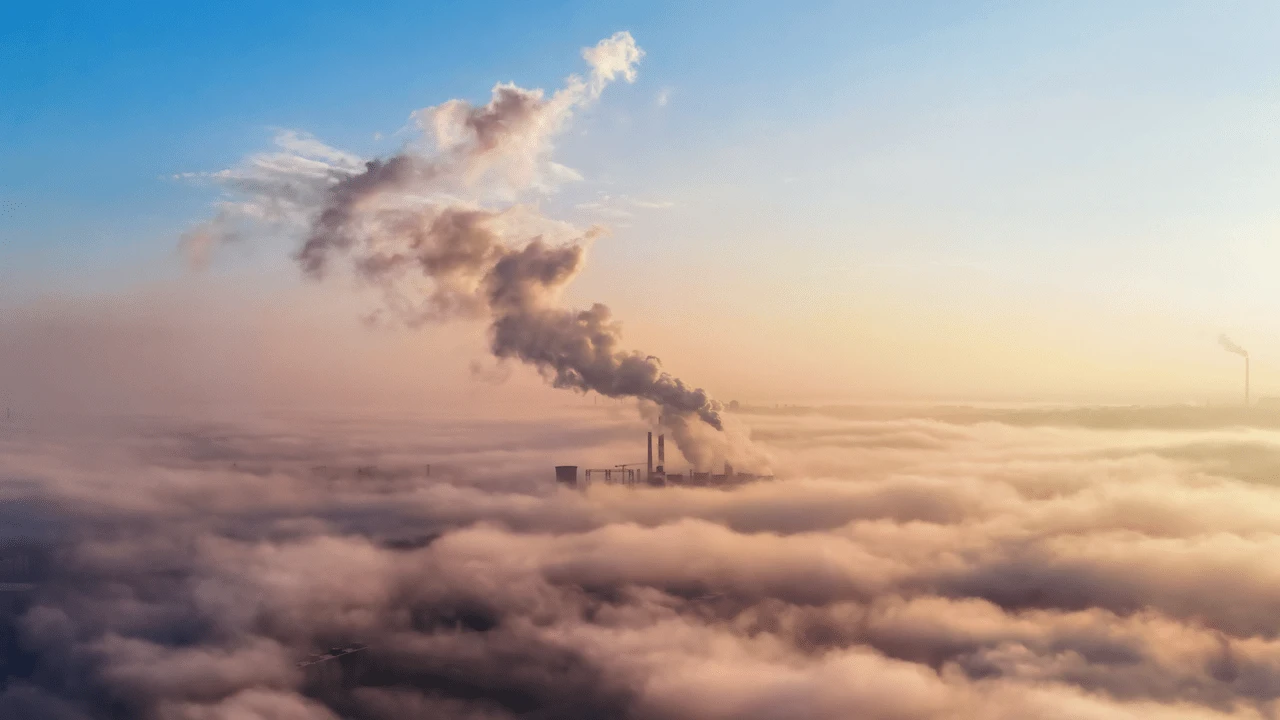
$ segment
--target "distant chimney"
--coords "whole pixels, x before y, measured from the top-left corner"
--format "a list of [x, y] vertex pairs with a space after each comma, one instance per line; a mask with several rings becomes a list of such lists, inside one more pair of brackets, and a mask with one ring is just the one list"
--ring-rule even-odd
[[665, 458], [664, 443], [665, 435], [661, 433], [658, 438], [658, 466], [664, 468], [665, 466]]
[[647, 471], [646, 480], [648, 481], [652, 480], [654, 468], [653, 459], [653, 436], [652, 432], [648, 432], [648, 439]]

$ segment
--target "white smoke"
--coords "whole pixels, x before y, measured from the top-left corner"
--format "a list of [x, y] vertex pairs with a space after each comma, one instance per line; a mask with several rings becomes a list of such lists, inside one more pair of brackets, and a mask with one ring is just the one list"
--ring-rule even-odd
[[1223, 349], [1246, 358], [1250, 355], [1247, 350], [1232, 340], [1226, 334], [1220, 334], [1218, 340]]
[[[580, 228], [547, 217], [519, 199], [529, 193], [546, 192], [577, 173], [551, 160], [552, 142], [578, 110], [596, 101], [605, 87], [620, 78], [631, 83], [643, 53], [629, 33], [620, 32], [581, 53], [590, 69], [587, 79], [572, 74], [554, 94], [500, 82], [485, 105], [476, 106], [464, 100], [452, 100], [411, 114], [426, 139], [390, 157], [364, 161], [300, 133], [283, 133], [275, 139], [280, 152], [251, 156], [240, 168], [202, 176], [220, 184], [228, 192], [215, 217], [189, 233], [185, 243], [192, 252], [207, 253], [209, 246], [268, 230], [302, 239], [296, 258], [307, 276], [323, 277], [334, 259], [346, 260], [359, 276], [382, 290], [388, 308], [408, 323], [466, 318], [490, 321], [492, 354], [500, 360], [514, 359], [537, 368], [553, 386], [612, 397], [632, 397], [655, 404], [685, 457], [703, 466], [730, 459], [748, 468], [764, 461], [739, 449], [749, 446], [743, 433], [726, 436], [718, 402], [663, 370], [658, 358], [621, 347], [621, 327], [604, 304], [579, 311], [559, 305], [560, 293], [582, 268], [588, 245], [605, 231], [602, 227]], [[698, 422], [715, 430], [711, 434], [694, 429]]]

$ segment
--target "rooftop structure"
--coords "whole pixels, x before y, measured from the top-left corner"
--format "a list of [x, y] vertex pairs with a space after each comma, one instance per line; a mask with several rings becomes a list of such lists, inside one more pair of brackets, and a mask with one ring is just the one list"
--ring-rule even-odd
[[5, 648], [16, 642], [11, 623], [28, 610], [33, 601], [41, 579], [42, 561], [42, 548], [27, 544], [0, 545], [0, 665], [3, 665]]
[[639, 471], [620, 466], [614, 468], [590, 469], [585, 470], [585, 481], [588, 486], [594, 478], [600, 480], [607, 484], [636, 485], [639, 481], [640, 475]]
[[325, 702], [335, 702], [357, 685], [368, 667], [366, 650], [368, 646], [358, 643], [354, 643], [344, 646], [330, 648], [324, 652], [311, 655], [296, 664], [303, 677], [302, 692]]
[[29, 585], [40, 582], [50, 568], [50, 555], [53, 549], [48, 543], [24, 538], [9, 538], [0, 541], [0, 590], [29, 589]]
[[[687, 473], [668, 473], [665, 461], [665, 434], [659, 434], [657, 438], [657, 464], [654, 463], [654, 436], [651, 431], [647, 435], [647, 460], [643, 463], [626, 463], [615, 465], [611, 468], [594, 468], [585, 470], [583, 481], [579, 484], [577, 476], [578, 466], [556, 466], [556, 479], [558, 483], [583, 490], [595, 480], [607, 484], [634, 487], [643, 484], [654, 486], [680, 485], [702, 487], [729, 487], [760, 480], [772, 480], [773, 476], [738, 472], [726, 461], [723, 474], [703, 472], [690, 468]], [[639, 469], [630, 469], [644, 464], [646, 473], [641, 477]]]
[[297, 663], [297, 667], [301, 668], [308, 667], [354, 654], [368, 649], [368, 646], [357, 643], [348, 646], [331, 648], [322, 653], [314, 654], [308, 656], [303, 660]]
[[31, 554], [23, 549], [13, 549], [6, 552], [0, 549], [0, 579], [11, 578], [25, 578], [31, 575], [34, 563]]

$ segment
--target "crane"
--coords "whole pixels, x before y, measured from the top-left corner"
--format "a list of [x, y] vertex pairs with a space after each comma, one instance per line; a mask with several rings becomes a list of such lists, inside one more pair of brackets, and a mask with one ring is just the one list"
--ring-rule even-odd
[[620, 473], [627, 483], [633, 483], [642, 478], [638, 478], [638, 472], [627, 468], [647, 465], [647, 462], [638, 462], [636, 463], [627, 463], [614, 465], [611, 469], [600, 470], [588, 469], [586, 472], [589, 480], [592, 473], [605, 472], [605, 482], [612, 482], [614, 471], [621, 471]]
[[[615, 465], [614, 468], [622, 469], [626, 472], [634, 472], [638, 474], [639, 472], [638, 470], [634, 471], [627, 471], [626, 468], [635, 467], [648, 466], [648, 461], [642, 462], [630, 463]], [[647, 478], [640, 478], [643, 480], [647, 481]]]

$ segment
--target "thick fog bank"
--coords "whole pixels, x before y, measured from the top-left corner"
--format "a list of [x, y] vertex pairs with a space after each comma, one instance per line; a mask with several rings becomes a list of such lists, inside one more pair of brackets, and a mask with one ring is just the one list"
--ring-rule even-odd
[[[618, 415], [580, 414], [535, 421], [254, 420], [235, 423], [152, 417], [68, 424], [11, 422], [0, 429], [1, 717], [46, 720], [157, 718], [163, 720], [481, 718], [1273, 718], [1280, 687], [1279, 489], [1280, 435], [1266, 422], [1026, 423], [915, 410], [890, 416], [752, 415], [754, 439], [774, 457], [779, 479], [733, 490], [592, 488], [586, 495], [556, 488], [551, 466], [627, 463], [642, 449], [644, 426]], [[368, 649], [306, 668], [297, 666], [310, 653], [359, 643]]]

